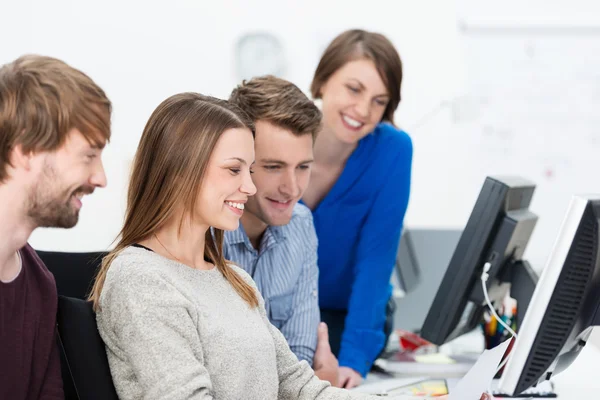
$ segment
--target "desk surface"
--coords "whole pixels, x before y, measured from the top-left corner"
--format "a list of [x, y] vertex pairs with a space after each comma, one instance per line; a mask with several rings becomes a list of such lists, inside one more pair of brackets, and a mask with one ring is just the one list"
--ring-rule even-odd
[[[561, 400], [570, 400], [593, 399], [600, 398], [600, 350], [594, 343], [588, 343], [578, 356], [571, 366], [564, 371], [553, 378], [557, 394]], [[594, 329], [592, 336], [600, 339], [600, 330]]]
[[[559, 400], [572, 400], [593, 399], [600, 398], [600, 348], [596, 346], [600, 341], [600, 329], [594, 329], [588, 345], [584, 348], [571, 366], [561, 373], [557, 375], [552, 379]], [[407, 379], [407, 384], [416, 378], [398, 376], [397, 378], [391, 378], [381, 374], [375, 373], [367, 375], [364, 388], [369, 388], [369, 391], [373, 390], [384, 389], [389, 386], [392, 380], [397, 379]]]

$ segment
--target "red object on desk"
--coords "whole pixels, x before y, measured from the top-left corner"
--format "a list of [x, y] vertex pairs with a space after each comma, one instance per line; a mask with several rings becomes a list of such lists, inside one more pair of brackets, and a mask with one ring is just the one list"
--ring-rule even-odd
[[[515, 337], [512, 337], [508, 347], [507, 348], [504, 355], [503, 356], [501, 361], [502, 361], [509, 356], [512, 350], [515, 340], [516, 340]], [[505, 364], [497, 373], [495, 377], [497, 379], [499, 379], [502, 375], [506, 366]]]
[[432, 343], [422, 338], [418, 335], [414, 333], [400, 329], [396, 329], [396, 332], [399, 337], [400, 351], [414, 351], [421, 347], [428, 346], [432, 346]]

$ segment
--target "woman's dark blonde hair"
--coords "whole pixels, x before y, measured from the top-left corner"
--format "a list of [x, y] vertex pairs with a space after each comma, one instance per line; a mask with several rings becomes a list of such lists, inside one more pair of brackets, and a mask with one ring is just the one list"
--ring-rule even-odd
[[[192, 215], [195, 205], [211, 155], [219, 139], [226, 130], [237, 128], [247, 128], [254, 134], [254, 123], [240, 109], [226, 101], [195, 93], [183, 93], [172, 96], [161, 103], [151, 116], [144, 129], [136, 154], [129, 184], [125, 220], [116, 246], [103, 260], [89, 297], [97, 311], [99, 307], [99, 300], [107, 274], [112, 262], [123, 249], [150, 237], [173, 218], [180, 218], [179, 225], [181, 230], [185, 215]], [[228, 265], [223, 253], [224, 232], [218, 228], [206, 231], [204, 255], [212, 261], [242, 298], [251, 306], [258, 306], [258, 300], [255, 291]], [[182, 215], [175, 215], [182, 207], [184, 211]]]
[[394, 124], [394, 113], [401, 101], [401, 87], [403, 72], [401, 59], [393, 44], [384, 36], [378, 33], [355, 29], [346, 31], [335, 38], [329, 45], [322, 56], [315, 72], [311, 87], [311, 93], [314, 99], [320, 99], [322, 87], [334, 73], [348, 62], [360, 59], [369, 59], [375, 64], [380, 76], [387, 88], [390, 99], [381, 120]]

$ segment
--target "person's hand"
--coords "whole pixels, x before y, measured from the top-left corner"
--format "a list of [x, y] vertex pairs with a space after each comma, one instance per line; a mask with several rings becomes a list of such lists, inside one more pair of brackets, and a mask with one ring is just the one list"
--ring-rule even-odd
[[323, 322], [321, 322], [318, 327], [318, 340], [314, 358], [313, 361], [313, 367], [317, 377], [322, 380], [329, 381], [332, 386], [339, 387], [339, 374], [338, 361], [331, 351], [328, 334], [328, 326]]
[[350, 389], [357, 386], [361, 384], [362, 380], [362, 376], [358, 372], [351, 368], [347, 367], [339, 367], [339, 386], [346, 389]]

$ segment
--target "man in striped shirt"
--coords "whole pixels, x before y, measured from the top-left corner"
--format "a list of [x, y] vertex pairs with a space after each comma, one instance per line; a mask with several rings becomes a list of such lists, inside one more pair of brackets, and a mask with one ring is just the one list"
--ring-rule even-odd
[[305, 96], [299, 88], [287, 81], [271, 76], [264, 76], [242, 83], [232, 93], [229, 100], [243, 110], [252, 118], [256, 125], [255, 148], [256, 163], [253, 167], [253, 180], [257, 188], [257, 193], [247, 201], [239, 229], [225, 233], [225, 256], [248, 272], [254, 279], [265, 301], [266, 310], [271, 323], [279, 329], [286, 338], [291, 349], [300, 360], [307, 360], [320, 378], [331, 382], [333, 386], [338, 386], [338, 364], [330, 349], [326, 324], [320, 324], [318, 298], [317, 239], [311, 212], [307, 207], [298, 203], [308, 185], [313, 157], [313, 143], [321, 124], [321, 113], [312, 101]]

